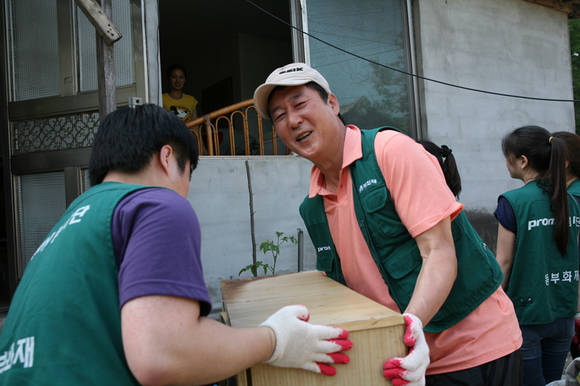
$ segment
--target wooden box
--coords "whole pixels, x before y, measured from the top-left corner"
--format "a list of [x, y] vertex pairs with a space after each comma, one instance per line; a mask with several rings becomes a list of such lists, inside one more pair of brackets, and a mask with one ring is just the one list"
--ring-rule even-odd
[[316, 271], [310, 271], [264, 278], [222, 281], [222, 290], [224, 317], [231, 326], [239, 328], [256, 327], [269, 316], [285, 305], [304, 304], [309, 310], [311, 323], [341, 327], [349, 330], [349, 338], [353, 343], [353, 348], [347, 352], [350, 358], [350, 363], [346, 365], [334, 365], [338, 373], [334, 376], [326, 376], [299, 369], [280, 368], [262, 364], [256, 366], [237, 376], [237, 386], [261, 386], [284, 385], [319, 386], [386, 385], [391, 384], [383, 377], [382, 368], [384, 361], [392, 357], [406, 355], [407, 350], [402, 341], [404, 330], [404, 319], [401, 315], [331, 279]]

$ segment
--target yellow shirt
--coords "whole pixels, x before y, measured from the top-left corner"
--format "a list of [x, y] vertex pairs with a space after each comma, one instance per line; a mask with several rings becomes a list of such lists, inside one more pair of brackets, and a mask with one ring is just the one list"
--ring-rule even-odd
[[170, 97], [168, 93], [163, 93], [162, 97], [163, 103], [163, 107], [168, 110], [173, 111], [177, 117], [181, 119], [182, 121], [187, 122], [193, 119], [193, 115], [198, 102], [193, 96], [187, 94], [183, 94], [181, 99], [174, 99]]

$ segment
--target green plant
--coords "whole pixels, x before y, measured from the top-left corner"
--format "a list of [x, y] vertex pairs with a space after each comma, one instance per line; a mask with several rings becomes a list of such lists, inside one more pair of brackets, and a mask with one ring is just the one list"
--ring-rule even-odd
[[264, 275], [268, 275], [266, 274], [271, 271], [271, 275], [275, 275], [276, 270], [276, 266], [280, 251], [280, 246], [287, 244], [297, 244], [297, 239], [293, 236], [287, 236], [282, 232], [276, 232], [276, 240], [266, 240], [261, 243], [259, 248], [264, 254], [271, 253], [273, 260], [273, 264], [271, 265], [259, 260], [242, 268], [238, 274], [239, 276], [246, 271], [251, 271], [253, 275], [257, 277], [258, 269], [263, 269]]

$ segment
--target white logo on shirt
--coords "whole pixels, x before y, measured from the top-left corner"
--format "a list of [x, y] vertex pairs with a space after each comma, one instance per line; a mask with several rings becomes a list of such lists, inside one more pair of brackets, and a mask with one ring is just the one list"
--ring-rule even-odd
[[[542, 218], [538, 219], [533, 219], [528, 221], [528, 231], [536, 227], [543, 226], [550, 226], [554, 225], [555, 219], [553, 218]], [[580, 217], [576, 216], [573, 216], [569, 217], [569, 225], [570, 227], [574, 225], [575, 227], [579, 227], [580, 225]]]
[[86, 205], [77, 209], [69, 218], [63, 225], [61, 225], [57, 231], [51, 233], [43, 242], [38, 248], [32, 256], [31, 261], [35, 256], [36, 254], [43, 251], [48, 245], [53, 243], [54, 241], [65, 228], [69, 225], [79, 223], [81, 222], [82, 218], [90, 209], [90, 205]]
[[34, 358], [34, 344], [35, 340], [34, 335], [30, 337], [23, 338], [11, 344], [9, 349], [0, 356], [0, 374], [9, 370], [16, 364], [21, 364], [23, 368], [30, 368], [33, 366]]
[[368, 180], [359, 186], [359, 193], [360, 193], [364, 190], [371, 185], [377, 184], [378, 183], [377, 179], [370, 179]]

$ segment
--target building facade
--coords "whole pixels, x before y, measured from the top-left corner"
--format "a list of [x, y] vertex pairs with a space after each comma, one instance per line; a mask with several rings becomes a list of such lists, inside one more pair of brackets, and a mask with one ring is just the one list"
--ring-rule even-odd
[[[474, 0], [292, 0], [287, 1], [114, 0], [111, 18], [123, 36], [114, 46], [117, 105], [127, 105], [134, 97], [149, 103], [159, 103], [166, 83], [165, 70], [174, 62], [187, 67], [186, 91], [200, 100], [200, 110], [204, 114], [249, 98], [272, 69], [292, 61], [307, 61], [329, 80], [346, 120], [363, 128], [392, 124], [417, 139], [426, 139], [452, 147], [464, 182], [460, 199], [485, 240], [494, 248], [496, 224], [492, 214], [498, 194], [519, 184], [507, 174], [500, 146], [502, 136], [520, 125], [533, 124], [552, 130], [574, 131], [574, 115], [568, 18], [577, 14], [578, 1]], [[70, 202], [89, 186], [86, 169], [99, 114], [95, 29], [73, 0], [2, 0], [1, 100], [2, 175], [1, 198], [5, 221], [0, 231], [0, 307], [5, 307], [32, 253]], [[240, 269], [251, 262], [256, 245], [280, 232], [298, 237], [304, 227], [298, 215], [298, 206], [308, 189], [310, 162], [292, 155], [278, 156], [203, 156], [192, 178], [189, 199], [202, 224], [202, 259], [212, 298], [219, 302], [219, 280], [237, 276]], [[282, 248], [278, 272], [315, 268], [314, 251], [306, 234], [299, 246], [292, 245]], [[271, 258], [256, 251], [257, 259], [267, 261]]]

